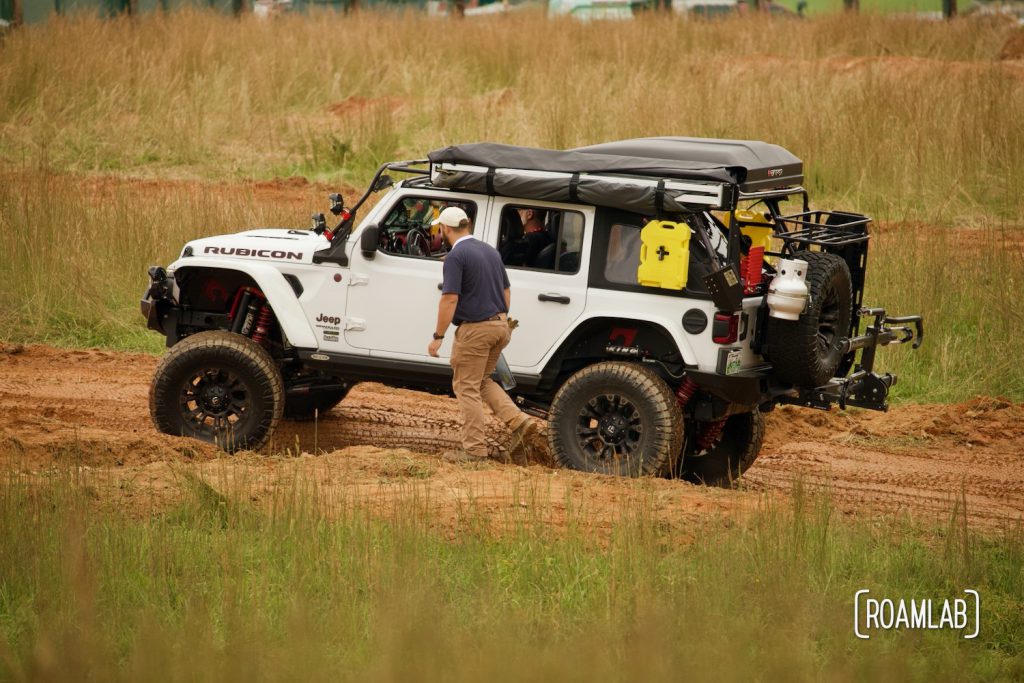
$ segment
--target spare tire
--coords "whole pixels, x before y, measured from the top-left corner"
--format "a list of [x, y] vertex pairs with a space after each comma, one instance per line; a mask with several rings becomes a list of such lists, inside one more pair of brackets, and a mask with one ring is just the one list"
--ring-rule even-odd
[[819, 252], [799, 251], [790, 257], [808, 262], [806, 281], [809, 293], [808, 303], [797, 321], [768, 317], [767, 336], [768, 355], [778, 377], [784, 381], [800, 387], [817, 387], [825, 384], [834, 376], [844, 357], [840, 341], [849, 335], [852, 312], [852, 299], [851, 276], [846, 262], [837, 255]]

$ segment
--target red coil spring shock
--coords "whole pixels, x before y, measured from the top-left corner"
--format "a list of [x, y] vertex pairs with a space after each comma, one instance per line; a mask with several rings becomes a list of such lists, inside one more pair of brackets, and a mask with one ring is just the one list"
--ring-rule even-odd
[[676, 392], [677, 401], [681, 409], [684, 408], [697, 390], [698, 386], [691, 378], [686, 377], [677, 389]]
[[[723, 419], [714, 422], [702, 423], [703, 428], [697, 439], [697, 443], [699, 450], [704, 451], [714, 446], [719, 439], [724, 429], [727, 420]], [[699, 388], [697, 384], [690, 378], [686, 377], [676, 391], [676, 395], [678, 403], [681, 409], [685, 407]]]
[[263, 344], [274, 322], [274, 316], [272, 310], [268, 304], [264, 303], [261, 308], [257, 319], [254, 331], [252, 335], [252, 340], [259, 344]]
[[707, 450], [716, 445], [721, 436], [727, 421], [725, 418], [714, 422], [704, 423], [704, 427], [697, 440], [698, 448], [703, 451]]

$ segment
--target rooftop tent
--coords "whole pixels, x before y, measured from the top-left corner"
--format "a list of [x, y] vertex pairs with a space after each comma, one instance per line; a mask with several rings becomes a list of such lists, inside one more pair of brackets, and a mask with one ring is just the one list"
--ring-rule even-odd
[[735, 178], [741, 192], [750, 192], [801, 185], [803, 181], [802, 162], [783, 147], [759, 141], [714, 139], [667, 136], [635, 139], [604, 143], [578, 148], [571, 151], [588, 154], [608, 155], [677, 161], [685, 164], [700, 162], [719, 165], [728, 169]]
[[650, 214], [710, 208], [732, 209], [735, 202], [733, 188], [737, 186], [743, 191], [789, 186], [802, 181], [800, 161], [781, 148], [764, 143], [704, 140], [689, 137], [624, 141], [567, 151], [550, 150], [488, 143], [476, 143], [446, 147], [429, 153], [432, 183], [441, 187], [557, 201], [575, 201]]

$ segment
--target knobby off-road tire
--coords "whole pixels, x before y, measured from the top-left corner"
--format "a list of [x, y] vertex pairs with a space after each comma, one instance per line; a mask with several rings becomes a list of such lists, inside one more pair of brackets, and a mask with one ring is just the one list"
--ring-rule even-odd
[[818, 252], [801, 251], [793, 254], [792, 258], [808, 262], [806, 281], [809, 293], [808, 304], [798, 320], [792, 321], [769, 317], [767, 331], [769, 357], [776, 373], [781, 379], [799, 387], [818, 387], [828, 382], [835, 374], [844, 356], [838, 342], [849, 334], [852, 311], [852, 294], [850, 273], [845, 261], [837, 255]]
[[149, 402], [152, 419], [158, 430], [169, 435], [192, 437], [215, 444], [227, 451], [254, 450], [266, 444], [282, 415], [284, 404], [284, 385], [279, 370], [266, 350], [248, 338], [230, 332], [208, 331], [190, 336], [175, 345], [160, 362], [150, 387]]
[[765, 419], [759, 410], [755, 409], [751, 412], [733, 415], [728, 418], [721, 437], [715, 445], [703, 452], [697, 452], [696, 433], [688, 439], [683, 452], [680, 474], [681, 478], [694, 483], [720, 487], [730, 487], [755, 461], [763, 444], [765, 433]]
[[563, 466], [581, 471], [628, 476], [653, 475], [660, 474], [683, 445], [683, 422], [674, 393], [655, 371], [634, 363], [620, 362], [602, 362], [590, 366], [571, 376], [558, 391], [552, 403], [549, 415], [549, 442], [554, 458]]

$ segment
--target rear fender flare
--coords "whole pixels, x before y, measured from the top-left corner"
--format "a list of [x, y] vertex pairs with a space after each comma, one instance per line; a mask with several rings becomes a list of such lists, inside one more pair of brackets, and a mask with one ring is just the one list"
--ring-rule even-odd
[[694, 365], [694, 354], [689, 345], [669, 332], [665, 321], [636, 318], [625, 318], [609, 316], [594, 316], [577, 322], [573, 329], [558, 342], [554, 351], [544, 363], [542, 374], [550, 376], [562, 376], [565, 372], [563, 365], [582, 351], [587, 357], [598, 353], [604, 360], [604, 348], [609, 344], [631, 346], [647, 333], [646, 343], [652, 343], [655, 347], [646, 350], [658, 352], [677, 352], [683, 365]]
[[294, 291], [282, 274], [272, 265], [255, 262], [233, 262], [203, 257], [188, 257], [180, 259], [168, 267], [174, 271], [175, 282], [180, 282], [179, 278], [181, 274], [200, 269], [222, 271], [233, 271], [248, 276], [265, 295], [284, 334], [290, 344], [298, 348], [317, 349], [316, 338]]

